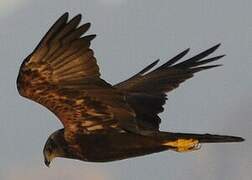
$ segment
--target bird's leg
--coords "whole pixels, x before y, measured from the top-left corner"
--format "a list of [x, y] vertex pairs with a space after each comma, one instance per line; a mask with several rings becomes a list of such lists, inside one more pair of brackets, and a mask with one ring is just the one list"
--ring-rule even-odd
[[167, 146], [172, 150], [179, 152], [188, 152], [200, 149], [201, 146], [200, 145], [198, 140], [196, 139], [186, 139], [180, 138], [182, 139], [178, 139], [174, 141], [169, 141], [162, 144], [166, 146]]

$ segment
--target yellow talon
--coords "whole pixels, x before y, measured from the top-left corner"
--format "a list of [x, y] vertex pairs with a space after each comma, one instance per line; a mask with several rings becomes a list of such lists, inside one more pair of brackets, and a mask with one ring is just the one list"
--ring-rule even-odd
[[166, 142], [162, 145], [168, 146], [173, 150], [174, 150], [178, 152], [187, 152], [196, 150], [200, 149], [200, 145], [198, 140], [194, 139], [177, 139], [179, 140]]

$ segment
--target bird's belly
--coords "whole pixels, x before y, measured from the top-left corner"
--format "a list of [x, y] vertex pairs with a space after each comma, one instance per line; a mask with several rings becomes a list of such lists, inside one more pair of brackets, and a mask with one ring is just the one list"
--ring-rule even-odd
[[116, 134], [112, 134], [94, 135], [90, 135], [83, 137], [81, 146], [83, 150], [83, 155], [84, 155], [82, 160], [94, 162], [105, 162], [125, 159], [149, 154], [162, 151], [167, 149], [166, 147], [162, 146], [160, 142], [151, 137], [147, 137], [128, 133], [120, 133]]

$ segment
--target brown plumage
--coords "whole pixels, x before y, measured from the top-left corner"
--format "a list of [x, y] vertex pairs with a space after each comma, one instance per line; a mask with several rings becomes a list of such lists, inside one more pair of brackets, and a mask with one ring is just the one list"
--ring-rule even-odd
[[127, 80], [113, 86], [101, 79], [98, 66], [93, 51], [90, 47], [90, 43], [96, 36], [92, 35], [81, 36], [87, 32], [90, 27], [90, 22], [79, 26], [81, 19], [81, 14], [68, 21], [68, 12], [61, 16], [47, 33], [35, 49], [22, 63], [17, 80], [17, 87], [20, 95], [30, 99], [46, 107], [56, 115], [62, 123], [64, 128], [53, 133], [48, 139], [44, 149], [45, 162], [48, 166], [53, 157], [62, 157], [78, 159], [88, 161], [102, 162], [123, 159], [148, 154], [165, 150], [172, 149], [180, 152], [197, 149], [197, 145], [201, 142], [235, 142], [242, 141], [242, 138], [230, 136], [187, 134], [163, 132], [159, 131], [159, 125], [161, 121], [158, 114], [163, 111], [163, 106], [166, 100], [166, 93], [178, 87], [179, 84], [192, 77], [194, 73], [207, 69], [219, 66], [220, 65], [204, 65], [217, 60], [223, 57], [223, 55], [210, 58], [206, 57], [213, 53], [219, 46], [219, 44], [191, 58], [181, 62], [177, 62], [188, 53], [189, 49], [184, 51], [157, 68], [152, 70], [154, 66], [158, 63], [158, 60], [152, 63], [141, 71]]

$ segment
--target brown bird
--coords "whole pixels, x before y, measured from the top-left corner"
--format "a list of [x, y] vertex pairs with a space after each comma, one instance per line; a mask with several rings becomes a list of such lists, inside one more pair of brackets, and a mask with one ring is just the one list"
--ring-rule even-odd
[[159, 125], [161, 121], [158, 114], [162, 112], [166, 99], [166, 93], [178, 87], [179, 84], [192, 77], [197, 72], [219, 66], [220, 65], [204, 65], [224, 57], [224, 55], [207, 58], [207, 56], [213, 53], [219, 46], [219, 44], [184, 61], [177, 62], [188, 53], [189, 48], [169, 60], [162, 65], [154, 69], [153, 68], [158, 62], [158, 60], [150, 64], [141, 71], [130, 78], [116, 85], [112, 85], [100, 78], [99, 68], [96, 62], [93, 51], [90, 47], [91, 40], [95, 39], [95, 35], [91, 35], [81, 36], [87, 32], [90, 27], [90, 22], [79, 26], [81, 19], [81, 14], [68, 21], [68, 13], [64, 13], [56, 22], [46, 34], [34, 51], [24, 60], [20, 68], [17, 80], [17, 88], [21, 96], [28, 98], [46, 107], [56, 115], [62, 123], [64, 128], [57, 131], [50, 135], [43, 150], [45, 163], [48, 167], [53, 158], [58, 157], [77, 159], [85, 161], [100, 162], [104, 162], [124, 159], [149, 154], [166, 150], [174, 150], [180, 152], [190, 151], [199, 149], [199, 143], [210, 143], [239, 142], [245, 140], [240, 137], [205, 134], [192, 134], [165, 132], [159, 131]]

